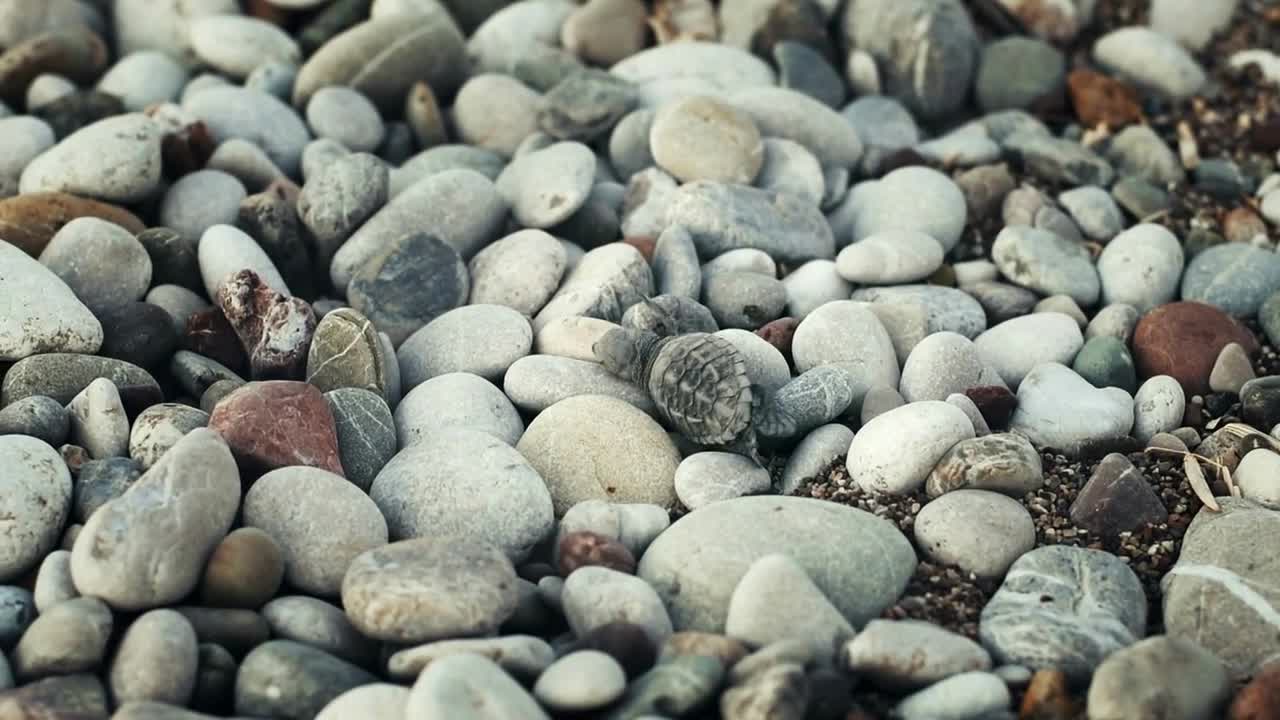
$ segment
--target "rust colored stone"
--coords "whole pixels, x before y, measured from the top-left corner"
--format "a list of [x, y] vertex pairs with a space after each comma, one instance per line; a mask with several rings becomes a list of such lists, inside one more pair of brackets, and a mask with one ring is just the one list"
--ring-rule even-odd
[[0, 98], [20, 106], [28, 87], [35, 78], [46, 73], [61, 75], [78, 84], [91, 84], [105, 69], [110, 58], [108, 49], [103, 39], [87, 27], [79, 26], [39, 34], [6, 50], [0, 57]]
[[1259, 672], [1240, 692], [1232, 703], [1229, 714], [1229, 720], [1280, 720], [1280, 662], [1274, 662], [1262, 668]]
[[288, 28], [291, 15], [288, 11], [271, 3], [267, 0], [246, 0], [246, 8], [247, 14], [275, 25], [282, 28]]
[[1223, 233], [1228, 242], [1249, 242], [1259, 235], [1266, 236], [1268, 231], [1265, 223], [1258, 214], [1248, 207], [1241, 206], [1228, 211], [1223, 218]]
[[637, 677], [653, 667], [657, 659], [657, 649], [647, 631], [639, 625], [623, 621], [615, 621], [597, 627], [586, 633], [573, 644], [570, 651], [587, 650], [597, 650], [612, 656], [623, 667], [629, 679]]
[[1092, 70], [1078, 69], [1068, 74], [1067, 83], [1073, 107], [1080, 122], [1088, 128], [1103, 124], [1115, 129], [1140, 121], [1142, 116], [1138, 93], [1134, 87], [1120, 80]]
[[41, 192], [16, 196], [0, 201], [0, 237], [32, 256], [38, 258], [55, 234], [70, 221], [82, 217], [93, 217], [114, 223], [134, 234], [142, 232], [147, 227], [134, 214], [118, 206], [61, 192]]
[[204, 606], [258, 610], [275, 596], [283, 579], [284, 569], [284, 557], [281, 548], [269, 534], [255, 527], [242, 527], [228, 534], [214, 550], [207, 564], [201, 585], [200, 598]]
[[1057, 670], [1040, 670], [1033, 675], [1023, 699], [1018, 716], [1020, 720], [1071, 720], [1079, 716], [1079, 710], [1069, 691], [1065, 674]]
[[300, 465], [320, 468], [345, 477], [339, 457], [334, 418], [323, 395], [317, 388], [304, 382], [286, 381], [250, 382], [228, 395], [215, 406], [210, 416], [209, 427], [219, 432], [227, 442], [243, 469], [259, 474], [283, 467]]
[[66, 465], [73, 476], [78, 476], [80, 470], [86, 462], [92, 460], [87, 450], [80, 446], [72, 444], [65, 444], [60, 447], [60, 452]]
[[284, 296], [265, 284], [255, 272], [246, 268], [229, 277], [217, 291], [215, 302], [235, 332], [248, 356], [252, 379], [304, 379], [308, 352], [318, 322], [310, 305], [299, 298]]
[[999, 386], [981, 386], [967, 389], [964, 394], [971, 399], [978, 408], [991, 429], [1006, 428], [1012, 414], [1017, 406], [1017, 397], [1006, 388]]
[[1260, 349], [1255, 336], [1239, 322], [1224, 312], [1207, 304], [1191, 301], [1168, 303], [1153, 310], [1142, 318], [1135, 329], [1132, 344], [1133, 356], [1141, 377], [1165, 374], [1173, 377], [1181, 383], [1188, 397], [1209, 393], [1208, 379], [1218, 355], [1225, 346], [1233, 342], [1238, 343], [1251, 355]]
[[248, 359], [235, 331], [219, 308], [211, 308], [188, 316], [182, 348], [211, 359], [223, 365], [238, 374], [242, 374], [248, 365]]
[[600, 566], [628, 574], [635, 574], [636, 560], [630, 551], [618, 541], [590, 531], [579, 531], [566, 534], [559, 544], [559, 568], [561, 576], [567, 577], [576, 569], [587, 566]]
[[767, 323], [755, 331], [757, 335], [773, 346], [780, 352], [790, 365], [794, 365], [792, 357], [792, 342], [795, 331], [800, 321], [793, 317], [782, 317]]
[[622, 242], [636, 248], [642, 255], [646, 261], [651, 264], [656, 245], [656, 239], [652, 237], [642, 236], [624, 238]]

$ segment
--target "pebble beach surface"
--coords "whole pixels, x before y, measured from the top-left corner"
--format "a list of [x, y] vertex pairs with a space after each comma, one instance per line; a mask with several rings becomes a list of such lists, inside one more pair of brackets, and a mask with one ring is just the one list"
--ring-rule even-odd
[[1280, 702], [1280, 7], [1250, 0], [0, 0], [0, 692], [0, 720], [882, 720], [1279, 720]]

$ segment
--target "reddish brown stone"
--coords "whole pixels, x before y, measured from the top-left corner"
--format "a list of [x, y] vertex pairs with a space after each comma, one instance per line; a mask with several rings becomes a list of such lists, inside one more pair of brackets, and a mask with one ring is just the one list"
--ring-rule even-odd
[[177, 178], [204, 168], [216, 147], [215, 143], [206, 125], [198, 120], [186, 125], [178, 126], [171, 120], [162, 120], [156, 116], [157, 107], [147, 109], [147, 114], [160, 121], [169, 128], [162, 138], [162, 163], [167, 176]]
[[1273, 115], [1253, 124], [1249, 133], [1252, 149], [1262, 152], [1269, 153], [1280, 150], [1280, 115]]
[[792, 342], [795, 331], [800, 321], [793, 317], [783, 317], [769, 322], [755, 331], [757, 335], [773, 346], [787, 359], [788, 363], [792, 365]]
[[1007, 427], [1009, 420], [1017, 405], [1017, 397], [1005, 387], [997, 386], [982, 386], [967, 389], [964, 394], [971, 399], [977, 407], [990, 428], [994, 429]]
[[1135, 330], [1132, 345], [1133, 355], [1141, 378], [1164, 374], [1172, 376], [1180, 382], [1188, 396], [1209, 393], [1208, 378], [1218, 355], [1225, 346], [1233, 342], [1238, 343], [1251, 355], [1259, 350], [1258, 342], [1251, 332], [1235, 319], [1213, 306], [1193, 301], [1168, 303], [1151, 311], [1140, 320]]
[[618, 541], [590, 531], [579, 531], [566, 534], [559, 544], [559, 567], [561, 576], [567, 577], [576, 569], [586, 566], [600, 566], [628, 574], [635, 574], [636, 560], [630, 551]]
[[1020, 708], [1019, 716], [1020, 720], [1071, 720], [1079, 716], [1079, 710], [1069, 691], [1065, 674], [1057, 670], [1040, 670], [1033, 675]]
[[1273, 662], [1262, 669], [1240, 692], [1230, 707], [1229, 720], [1280, 720], [1280, 662]]
[[61, 192], [42, 192], [21, 195], [0, 201], [0, 237], [33, 257], [38, 257], [58, 231], [72, 220], [82, 217], [95, 217], [118, 225], [136, 235], [147, 228], [134, 214], [114, 205]]
[[656, 239], [652, 237], [642, 236], [624, 238], [623, 242], [636, 248], [642, 255], [647, 263], [651, 264], [656, 245]]
[[190, 351], [211, 359], [223, 365], [237, 374], [242, 374], [248, 365], [247, 357], [234, 329], [223, 314], [217, 307], [194, 313], [188, 317], [183, 339], [183, 349]]
[[615, 621], [597, 627], [586, 633], [573, 644], [570, 651], [587, 650], [597, 650], [612, 656], [623, 668], [629, 678], [635, 678], [654, 666], [658, 651], [648, 633], [644, 628], [636, 624], [623, 621]]
[[277, 6], [266, 0], [247, 0], [246, 5], [247, 14], [286, 29], [290, 20], [290, 13], [286, 10]]
[[1223, 233], [1228, 242], [1251, 242], [1257, 235], [1267, 236], [1267, 227], [1263, 220], [1251, 208], [1241, 206], [1226, 213], [1223, 219]]
[[211, 412], [209, 427], [222, 435], [245, 470], [256, 473], [263, 473], [282, 467], [299, 465], [317, 467], [345, 477], [339, 457], [334, 418], [322, 393], [309, 383], [290, 381], [266, 381], [248, 383], [221, 400]]
[[300, 379], [304, 378], [308, 352], [318, 322], [310, 305], [299, 298], [284, 296], [265, 284], [254, 271], [246, 269], [235, 273], [218, 288], [215, 301], [235, 332], [248, 356], [252, 379]]
[[80, 446], [72, 444], [65, 444], [60, 447], [60, 452], [67, 467], [73, 476], [78, 474], [83, 465], [92, 459], [86, 449]]
[[89, 84], [101, 74], [110, 60], [110, 53], [104, 40], [86, 26], [82, 26], [41, 33], [7, 49], [0, 56], [0, 97], [16, 105], [21, 105], [25, 92], [35, 78], [43, 74], [58, 74], [80, 84]]
[[1077, 526], [1085, 528], [1098, 535], [1114, 537], [1123, 532], [1139, 530], [1149, 524], [1164, 523], [1168, 518], [1168, 512], [1145, 476], [1123, 454], [1113, 453], [1106, 456], [1098, 465], [1070, 508], [1070, 518]]
[[1078, 69], [1068, 75], [1067, 82], [1072, 104], [1079, 120], [1086, 128], [1103, 124], [1115, 129], [1137, 122], [1142, 118], [1138, 94], [1135, 88], [1120, 80], [1092, 70]]

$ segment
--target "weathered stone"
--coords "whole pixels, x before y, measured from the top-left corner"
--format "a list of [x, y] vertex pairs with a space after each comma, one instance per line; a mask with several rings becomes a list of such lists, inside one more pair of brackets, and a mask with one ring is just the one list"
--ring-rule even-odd
[[260, 473], [291, 465], [307, 465], [324, 469], [339, 475], [344, 473], [339, 457], [334, 418], [321, 392], [311, 384], [289, 381], [266, 381], [250, 383], [236, 390], [219, 402], [210, 415], [209, 428], [217, 431], [225, 438], [239, 461], [251, 472]]

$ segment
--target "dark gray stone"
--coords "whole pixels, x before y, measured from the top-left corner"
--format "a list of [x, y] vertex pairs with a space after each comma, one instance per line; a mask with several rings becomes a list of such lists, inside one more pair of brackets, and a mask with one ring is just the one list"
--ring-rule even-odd
[[137, 461], [130, 458], [119, 457], [88, 461], [82, 465], [74, 483], [72, 517], [76, 522], [84, 523], [94, 511], [107, 502], [121, 496], [141, 476], [143, 469]]
[[1104, 457], [1081, 490], [1070, 508], [1070, 518], [1077, 525], [1099, 535], [1113, 537], [1123, 532], [1136, 532], [1148, 524], [1157, 524], [1167, 521], [1168, 512], [1144, 475], [1122, 454], [1112, 453]]
[[235, 709], [237, 714], [277, 718], [314, 718], [330, 701], [350, 689], [377, 681], [376, 677], [356, 666], [313, 647], [289, 640], [273, 640], [259, 646], [246, 656], [240, 667], [235, 688]]
[[174, 353], [169, 366], [170, 373], [190, 396], [199, 398], [203, 396], [208, 389], [216, 383], [223, 380], [233, 381], [242, 385], [246, 381], [233, 371], [217, 362], [202, 355], [185, 350]]
[[835, 109], [839, 109], [844, 103], [847, 93], [844, 80], [820, 52], [801, 42], [786, 40], [773, 45], [772, 55], [779, 68], [779, 86], [796, 90], [812, 97]]
[[56, 448], [66, 441], [70, 428], [70, 417], [64, 405], [50, 398], [42, 396], [31, 396], [8, 405], [0, 410], [0, 435], [18, 434], [27, 435], [37, 438]]
[[162, 227], [152, 227], [135, 236], [146, 250], [152, 262], [152, 286], [164, 284], [175, 284], [200, 293], [204, 292], [197, 256], [197, 239], [188, 237], [170, 228]]
[[97, 378], [106, 378], [116, 386], [126, 409], [132, 416], [150, 406], [163, 401], [163, 395], [157, 382], [146, 370], [125, 361], [88, 355], [64, 353], [51, 353], [28, 357], [14, 364], [5, 375], [0, 395], [0, 408], [30, 396], [43, 395], [65, 405]]
[[104, 339], [99, 355], [128, 362], [143, 368], [155, 368], [164, 366], [178, 346], [179, 337], [171, 317], [162, 307], [139, 300], [98, 314], [104, 330]]
[[1252, 182], [1245, 175], [1236, 163], [1227, 159], [1217, 158], [1202, 160], [1194, 170], [1194, 180], [1196, 188], [1223, 201], [1234, 200], [1243, 194], [1252, 190]]
[[392, 414], [385, 400], [379, 395], [366, 389], [352, 388], [339, 388], [324, 394], [333, 415], [338, 441], [339, 457], [348, 480], [367, 492], [377, 474], [397, 452], [396, 430]]
[[370, 319], [381, 332], [386, 332], [394, 344], [398, 345], [414, 332], [438, 316], [465, 303], [471, 289], [468, 271], [456, 249], [434, 235], [416, 233], [401, 237], [368, 260], [355, 274], [348, 289], [348, 297], [353, 307]]
[[1140, 221], [1166, 211], [1171, 207], [1171, 199], [1166, 191], [1142, 178], [1129, 176], [1122, 178], [1112, 187], [1111, 193], [1117, 204], [1131, 215]]
[[983, 50], [975, 88], [979, 104], [987, 112], [1009, 109], [1023, 109], [1031, 107], [1036, 101], [1048, 99], [1063, 90], [1067, 63], [1062, 52], [1040, 39], [1015, 35], [991, 43]]
[[9, 651], [15, 646], [37, 615], [34, 598], [31, 592], [25, 588], [8, 585], [0, 585], [0, 650]]
[[598, 69], [583, 69], [573, 72], [557, 83], [543, 98], [544, 104], [538, 118], [540, 129], [558, 140], [577, 140], [589, 142], [609, 132], [620, 119], [635, 108], [639, 98], [635, 89], [629, 82]]

